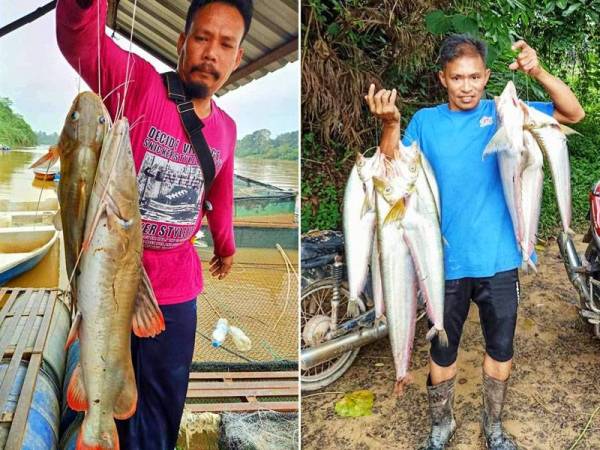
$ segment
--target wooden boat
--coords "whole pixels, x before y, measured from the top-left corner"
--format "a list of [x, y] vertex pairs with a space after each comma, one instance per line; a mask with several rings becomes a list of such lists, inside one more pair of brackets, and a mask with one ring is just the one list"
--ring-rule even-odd
[[17, 276], [35, 267], [48, 252], [57, 240], [59, 233], [53, 226], [43, 225], [39, 226], [15, 227], [0, 228], [0, 287], [8, 281]]
[[52, 168], [41, 167], [37, 168], [33, 168], [35, 179], [43, 181], [50, 181], [54, 179], [59, 170], [58, 168]]

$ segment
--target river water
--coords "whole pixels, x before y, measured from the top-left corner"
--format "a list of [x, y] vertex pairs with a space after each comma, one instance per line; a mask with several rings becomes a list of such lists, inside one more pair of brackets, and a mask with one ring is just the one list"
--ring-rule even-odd
[[[48, 146], [40, 146], [32, 148], [18, 148], [8, 151], [0, 151], [0, 200], [37, 201], [41, 194], [43, 199], [56, 196], [53, 183], [41, 183], [33, 180], [33, 171], [27, 167], [47, 151]], [[273, 160], [264, 160], [243, 158], [235, 160], [235, 171], [239, 174], [266, 183], [272, 184], [283, 189], [298, 190], [298, 165], [297, 161]]]

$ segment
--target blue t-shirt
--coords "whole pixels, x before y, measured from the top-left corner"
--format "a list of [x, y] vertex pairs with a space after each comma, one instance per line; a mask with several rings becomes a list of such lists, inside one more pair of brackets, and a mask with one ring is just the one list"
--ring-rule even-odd
[[[496, 155], [491, 155], [482, 160], [483, 151], [496, 131], [497, 118], [494, 100], [481, 100], [477, 107], [468, 111], [451, 111], [446, 103], [417, 111], [407, 127], [403, 141], [406, 146], [416, 140], [430, 163], [435, 174], [440, 193], [442, 234], [447, 242], [444, 248], [445, 262], [445, 279], [452, 280], [467, 277], [486, 277], [519, 267], [522, 259], [505, 199]], [[528, 105], [552, 116], [554, 109], [553, 104], [545, 102], [528, 102]]]

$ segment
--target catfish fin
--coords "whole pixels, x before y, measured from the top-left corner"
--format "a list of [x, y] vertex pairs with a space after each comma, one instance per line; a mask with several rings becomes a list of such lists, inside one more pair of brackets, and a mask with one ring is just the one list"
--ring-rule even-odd
[[77, 311], [75, 318], [73, 320], [65, 345], [65, 349], [69, 348], [78, 337], [79, 325], [80, 327], [82, 316], [81, 311]]
[[150, 281], [145, 269], [142, 266], [142, 272], [139, 286], [134, 308], [133, 321], [133, 331], [136, 336], [141, 337], [153, 337], [165, 330], [165, 324], [163, 314], [159, 307]]
[[87, 396], [83, 382], [81, 365], [79, 362], [73, 372], [67, 388], [67, 402], [69, 407], [75, 411], [87, 411], [89, 407]]
[[58, 148], [55, 146], [51, 146], [46, 154], [45, 154], [38, 159], [29, 166], [30, 170], [32, 168], [38, 167], [42, 165], [50, 167], [56, 162], [59, 158]]
[[360, 217], [362, 218], [363, 217], [369, 212], [373, 210], [370, 200], [368, 195], [365, 195], [365, 198], [363, 202], [361, 213]]
[[123, 420], [130, 418], [135, 413], [137, 405], [138, 395], [133, 368], [133, 367], [130, 363], [125, 371], [121, 390], [116, 399], [113, 409], [113, 415], [116, 419]]
[[560, 130], [567, 136], [575, 134], [576, 135], [583, 136], [582, 134], [572, 128], [569, 127], [563, 124], [559, 124], [560, 126]]
[[403, 196], [395, 203], [389, 211], [384, 221], [384, 225], [387, 225], [389, 223], [401, 220], [404, 216], [406, 209], [406, 200]]
[[482, 160], [489, 155], [498, 152], [503, 151], [510, 147], [507, 132], [505, 127], [500, 127], [487, 145], [483, 153]]
[[56, 230], [61, 231], [63, 230], [61, 214], [61, 210], [59, 209], [53, 217], [52, 220], [52, 222]]

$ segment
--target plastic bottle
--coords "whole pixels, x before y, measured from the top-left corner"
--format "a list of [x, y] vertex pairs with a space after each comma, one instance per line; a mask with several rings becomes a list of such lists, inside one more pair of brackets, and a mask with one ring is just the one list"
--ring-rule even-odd
[[216, 326], [212, 334], [212, 346], [216, 348], [220, 347], [223, 343], [226, 338], [227, 334], [229, 330], [228, 319], [220, 318], [217, 322]]
[[245, 333], [240, 329], [234, 326], [230, 326], [229, 330], [234, 343], [237, 349], [241, 351], [249, 351], [252, 345], [251, 341]]

